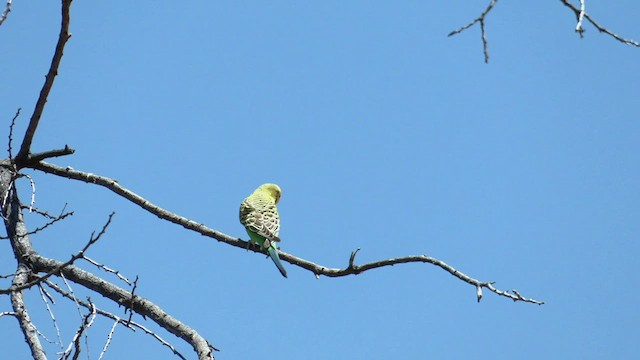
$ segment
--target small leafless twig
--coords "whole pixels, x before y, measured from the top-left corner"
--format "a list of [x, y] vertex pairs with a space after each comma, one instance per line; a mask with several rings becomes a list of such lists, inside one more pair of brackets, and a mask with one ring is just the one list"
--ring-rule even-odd
[[75, 153], [75, 149], [70, 148], [67, 144], [63, 149], [57, 149], [38, 153], [30, 154], [26, 162], [31, 163], [35, 163], [49, 158], [58, 157], [69, 155]]
[[51, 319], [52, 319], [54, 328], [55, 328], [58, 341], [51, 343], [56, 343], [60, 345], [61, 352], [63, 350], [62, 345], [62, 340], [60, 330], [58, 326], [56, 318], [48, 302], [54, 303], [54, 301], [50, 294], [46, 290], [41, 284], [38, 284], [38, 288], [40, 292], [42, 299], [49, 314]]
[[12, 1], [13, 0], [7, 0], [6, 3], [5, 8], [3, 12], [0, 16], [0, 24], [1, 26], [6, 19], [11, 11]]
[[[47, 211], [40, 210], [34, 206], [31, 211], [46, 218], [51, 219], [49, 220], [57, 219], [65, 215], [65, 217], [69, 215], [65, 213], [65, 212], [67, 205], [66, 202], [61, 211], [60, 210], [60, 215], [52, 215], [47, 212]], [[29, 209], [29, 207], [22, 205], [21, 204], [21, 209]], [[73, 212], [70, 213], [73, 214]]]
[[17, 274], [15, 273], [11, 274], [3, 275], [0, 275], [0, 279], [6, 278], [10, 278], [15, 276]]
[[585, 0], [579, 0], [580, 2], [580, 11], [578, 17], [577, 25], [576, 26], [575, 31], [578, 32], [581, 37], [583, 37], [583, 34], [584, 30], [582, 26], [583, 20], [584, 20], [585, 10]]
[[17, 317], [17, 313], [13, 312], [5, 311], [7, 312], [0, 312], [0, 317], [6, 316], [10, 316]]
[[28, 206], [29, 213], [33, 212], [33, 208], [35, 203], [35, 196], [36, 192], [35, 183], [31, 177], [29, 175], [25, 174], [20, 174], [19, 177], [25, 177], [29, 180], [32, 191], [31, 197], [31, 201], [29, 207]]
[[567, 0], [560, 0], [562, 3], [573, 11], [577, 19], [576, 32], [578, 32], [581, 37], [583, 36], [584, 29], [582, 25], [583, 19], [587, 19], [599, 32], [604, 33], [625, 44], [637, 47], [640, 47], [640, 42], [630, 39], [624, 38], [614, 33], [598, 23], [585, 11], [585, 5], [584, 0], [580, 0], [580, 8], [575, 6]]
[[65, 218], [74, 214], [73, 210], [72, 212], [65, 213], [60, 215], [60, 216], [53, 219], [49, 221], [49, 222], [42, 226], [38, 227], [32, 231], [31, 231], [26, 234], [31, 235], [32, 235], [37, 233], [43, 230], [57, 222], [65, 219]]
[[129, 313], [129, 317], [126, 323], [130, 323], [132, 319], [134, 311], [133, 312], [134, 307], [135, 299], [136, 298], [135, 291], [137, 288], [137, 284], [139, 279], [137, 275], [133, 283], [133, 288], [132, 288], [130, 301], [129, 308], [125, 310], [125, 315], [128, 309]]
[[86, 256], [83, 256], [83, 259], [87, 261], [97, 267], [105, 271], [113, 274], [126, 283], [130, 286], [132, 285], [131, 281], [127, 278], [122, 275], [119, 271], [112, 269], [91, 259]]
[[490, 4], [487, 7], [481, 14], [480, 16], [472, 21], [468, 24], [458, 29], [453, 31], [448, 34], [449, 37], [456, 35], [471, 27], [476, 23], [480, 23], [481, 30], [481, 34], [483, 45], [485, 63], [489, 63], [488, 42], [485, 27], [485, 19], [488, 14], [496, 4], [497, 0], [491, 0]]
[[52, 344], [56, 344], [56, 341], [54, 341], [50, 339], [40, 331], [38, 330], [40, 329], [36, 329], [36, 332], [40, 338], [44, 339], [47, 343]]
[[117, 326], [119, 323], [119, 321], [115, 320], [108, 334], [107, 339], [103, 348], [99, 356], [98, 360], [101, 360], [106, 352], [111, 342]]
[[9, 160], [10, 158], [12, 162], [13, 160], [12, 149], [13, 135], [13, 131], [16, 121], [20, 114], [21, 110], [19, 107], [11, 122], [9, 134], [8, 148]]
[[81, 324], [78, 330], [75, 334], [71, 342], [61, 356], [61, 359], [68, 360], [72, 350], [75, 349], [73, 356], [73, 360], [77, 360], [81, 351], [80, 342], [81, 337], [88, 328], [92, 326], [96, 316], [96, 309], [93, 303], [89, 299], [90, 312], [85, 315]]
[[[34, 212], [50, 219], [46, 224], [35, 229], [27, 233], [26, 235], [32, 235], [37, 233], [43, 230], [57, 222], [62, 220], [69, 216], [73, 215], [75, 213], [72, 211], [64, 214], [64, 208], [62, 213], [57, 216], [53, 216], [45, 212], [38, 210], [38, 209], [25, 206], [21, 206], [21, 208], [26, 209], [30, 209]], [[9, 237], [0, 235], [0, 239], [8, 239]], [[66, 209], [66, 204], [65, 207]]]

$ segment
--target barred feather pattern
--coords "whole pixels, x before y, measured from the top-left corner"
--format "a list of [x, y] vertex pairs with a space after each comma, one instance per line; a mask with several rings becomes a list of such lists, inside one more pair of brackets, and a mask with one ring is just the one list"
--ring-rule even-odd
[[246, 228], [259, 235], [271, 241], [279, 242], [280, 219], [275, 201], [269, 194], [257, 191], [242, 201], [240, 208], [240, 221]]

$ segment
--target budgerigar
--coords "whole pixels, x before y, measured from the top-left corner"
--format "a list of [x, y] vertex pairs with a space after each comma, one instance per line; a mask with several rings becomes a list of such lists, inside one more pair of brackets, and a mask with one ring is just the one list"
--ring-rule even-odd
[[240, 221], [245, 227], [251, 242], [256, 242], [264, 249], [266, 249], [270, 257], [277, 267], [282, 275], [286, 278], [287, 274], [279, 258], [275, 242], [279, 242], [280, 219], [276, 205], [279, 202], [282, 192], [279, 186], [275, 184], [268, 183], [262, 185], [255, 190], [250, 196], [243, 200], [240, 207]]

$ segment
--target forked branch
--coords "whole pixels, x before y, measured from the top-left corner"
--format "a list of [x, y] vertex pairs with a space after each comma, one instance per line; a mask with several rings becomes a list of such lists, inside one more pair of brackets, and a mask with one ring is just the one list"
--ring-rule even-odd
[[618, 41], [631, 46], [640, 47], [640, 42], [630, 39], [624, 38], [614, 33], [598, 23], [586, 12], [585, 0], [580, 0], [580, 7], [577, 7], [571, 3], [567, 0], [560, 0], [564, 5], [572, 10], [575, 14], [577, 23], [575, 31], [579, 33], [582, 38], [584, 30], [582, 25], [584, 19], [587, 19], [599, 32], [604, 33], [612, 37]]
[[474, 24], [479, 23], [481, 30], [481, 36], [483, 45], [484, 59], [487, 64], [489, 60], [488, 46], [488, 42], [486, 34], [485, 23], [485, 19], [488, 14], [493, 8], [497, 2], [497, 0], [491, 0], [490, 3], [480, 15], [480, 16], [473, 20], [469, 23], [467, 25], [463, 26], [458, 29], [453, 31], [448, 34], [449, 37], [456, 35], [473, 26]]
[[22, 162], [26, 160], [29, 154], [32, 142], [50, 92], [52, 88], [62, 58], [65, 45], [70, 37], [69, 28], [70, 16], [69, 16], [72, 0], [62, 0], [62, 16], [61, 27], [58, 40], [49, 70], [45, 78], [45, 82], [42, 88], [33, 113], [29, 123], [20, 149], [16, 157], [16, 163], [19, 169]]

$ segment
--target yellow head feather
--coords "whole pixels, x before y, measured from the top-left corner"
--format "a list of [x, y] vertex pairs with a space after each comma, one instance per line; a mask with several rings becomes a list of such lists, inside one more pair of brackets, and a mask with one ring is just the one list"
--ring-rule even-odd
[[277, 184], [269, 183], [267, 183], [262, 185], [255, 191], [260, 191], [269, 194], [269, 196], [273, 198], [276, 204], [278, 203], [282, 194], [282, 190], [280, 188]]

